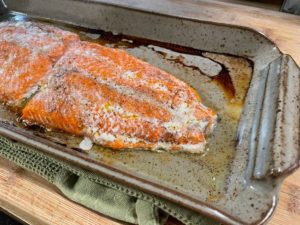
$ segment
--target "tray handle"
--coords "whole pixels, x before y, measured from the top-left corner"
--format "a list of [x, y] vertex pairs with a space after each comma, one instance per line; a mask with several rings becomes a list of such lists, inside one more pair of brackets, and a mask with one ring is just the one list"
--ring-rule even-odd
[[272, 62], [264, 70], [267, 74], [264, 97], [262, 103], [259, 126], [257, 134], [255, 163], [252, 175], [254, 179], [261, 179], [269, 177], [281, 177], [291, 172], [299, 167], [300, 157], [300, 68], [289, 55], [283, 55]]

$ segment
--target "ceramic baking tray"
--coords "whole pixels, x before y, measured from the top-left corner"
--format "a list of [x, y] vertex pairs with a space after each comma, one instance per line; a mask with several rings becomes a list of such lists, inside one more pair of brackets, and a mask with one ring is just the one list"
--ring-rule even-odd
[[43, 1], [39, 0], [3, 0], [1, 7], [1, 20], [36, 20], [53, 24], [78, 33], [82, 39], [126, 50], [131, 54], [173, 74], [196, 89], [206, 105], [214, 109], [218, 114], [218, 123], [212, 135], [208, 140], [207, 148], [204, 154], [153, 152], [140, 150], [136, 151], [115, 151], [95, 145], [90, 151], [83, 151], [78, 148], [81, 138], [54, 131], [45, 130], [37, 127], [27, 127], [18, 122], [18, 116], [11, 113], [2, 105], [0, 111], [0, 134], [36, 147], [40, 151], [95, 172], [119, 182], [172, 201], [227, 224], [262, 224], [270, 217], [276, 205], [278, 190], [285, 176], [299, 166], [299, 105], [300, 83], [299, 68], [290, 56], [282, 54], [275, 44], [261, 34], [248, 28], [206, 22], [198, 20], [196, 14], [188, 13], [197, 10], [197, 3], [191, 8], [179, 8], [176, 2], [167, 1], [151, 4], [144, 1], [110, 1], [110, 3], [100, 1], [54, 0]]

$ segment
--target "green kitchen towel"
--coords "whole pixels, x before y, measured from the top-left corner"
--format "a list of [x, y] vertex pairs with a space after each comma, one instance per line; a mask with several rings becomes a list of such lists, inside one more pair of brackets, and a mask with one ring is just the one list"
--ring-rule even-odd
[[178, 205], [132, 188], [114, 182], [108, 179], [48, 156], [33, 148], [25, 145], [0, 136], [0, 156], [1, 156], [17, 164], [22, 167], [35, 173], [52, 183], [68, 198], [89, 208], [116, 219], [135, 224], [146, 225], [154, 225], [163, 224], [169, 215], [174, 217], [185, 224], [206, 225], [214, 225], [218, 223], [206, 217]]

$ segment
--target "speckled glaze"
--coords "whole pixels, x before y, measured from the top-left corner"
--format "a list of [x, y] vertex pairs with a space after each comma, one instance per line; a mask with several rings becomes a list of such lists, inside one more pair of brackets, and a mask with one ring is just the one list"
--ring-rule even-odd
[[[299, 121], [300, 69], [290, 57], [282, 54], [272, 42], [260, 34], [250, 29], [200, 21], [181, 10], [177, 10], [171, 3], [150, 4], [145, 1], [121, 1], [115, 0], [108, 3], [97, 1], [53, 0], [46, 1], [36, 0], [6, 1], [8, 9], [38, 17], [45, 18], [94, 29], [90, 30], [78, 29], [81, 38], [114, 47], [122, 48], [134, 55], [173, 74], [193, 87], [199, 92], [205, 104], [216, 110], [220, 118], [215, 131], [208, 141], [208, 149], [205, 155], [159, 153], [143, 151], [127, 151], [117, 152], [99, 147], [95, 147], [89, 152], [75, 151], [71, 148], [77, 147], [81, 140], [77, 138], [55, 132], [49, 132], [20, 128], [16, 122], [17, 128], [6, 122], [1, 122], [0, 133], [33, 146], [45, 152], [121, 182], [178, 203], [228, 224], [263, 224], [271, 215], [276, 205], [278, 189], [285, 175], [299, 166]], [[134, 39], [113, 41], [105, 40], [105, 35], [97, 30], [103, 30], [157, 41], [136, 45]], [[222, 71], [225, 66], [237, 91], [234, 98], [214, 76]], [[187, 56], [173, 48], [159, 45], [159, 43], [169, 43], [169, 47], [182, 46], [192, 48], [194, 53]], [[1, 112], [2, 121], [12, 121], [16, 119], [2, 107]], [[27, 19], [24, 15], [18, 14], [13, 19]], [[62, 26], [66, 29], [73, 29], [72, 26]], [[250, 62], [244, 58], [250, 59], [253, 63], [253, 70]], [[2, 19], [8, 18], [5, 14]]]

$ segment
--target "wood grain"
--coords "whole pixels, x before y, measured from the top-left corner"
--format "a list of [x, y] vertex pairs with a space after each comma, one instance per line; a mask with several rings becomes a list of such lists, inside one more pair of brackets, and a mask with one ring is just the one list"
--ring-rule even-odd
[[[0, 207], [30, 224], [35, 224], [39, 225], [44, 224], [97, 224], [112, 225], [123, 224], [87, 209], [65, 198], [51, 185], [42, 179], [1, 159], [0, 160]], [[185, 4], [196, 7], [187, 7], [189, 15], [198, 17], [199, 19], [222, 23], [241, 25], [253, 28], [265, 34], [276, 43], [283, 52], [289, 54], [300, 64], [300, 17], [258, 8], [237, 5], [226, 2], [222, 2], [203, 0], [186, 0]], [[281, 189], [279, 198], [280, 198], [278, 206], [272, 218], [269, 222], [269, 225], [298, 225], [300, 220], [300, 169], [286, 179]], [[181, 0], [173, 0], [171, 4], [175, 4], [181, 11], [186, 10], [183, 6]], [[168, 225], [180, 224], [172, 219], [168, 221]]]
[[29, 224], [44, 225], [42, 224], [57, 225], [66, 224], [70, 225], [74, 224], [79, 225], [93, 224], [94, 225], [118, 225], [119, 223], [92, 211], [68, 200], [56, 191], [55, 187], [41, 178], [0, 158], [0, 207]]

